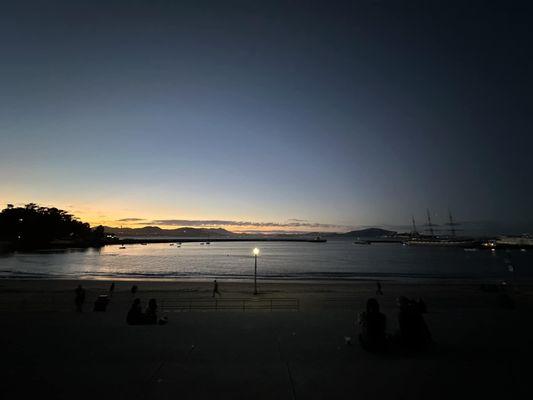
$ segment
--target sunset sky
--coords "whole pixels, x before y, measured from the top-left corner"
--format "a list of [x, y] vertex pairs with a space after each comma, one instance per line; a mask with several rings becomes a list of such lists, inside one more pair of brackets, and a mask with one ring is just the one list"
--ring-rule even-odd
[[345, 231], [362, 226], [408, 227], [413, 214], [421, 224], [429, 207], [437, 222], [444, 221], [450, 208], [459, 221], [533, 232], [532, 147], [532, 10], [529, 2], [453, 1], [432, 2], [422, 1], [155, 1], [66, 1], [4, 2], [0, 7], [0, 203], [35, 203], [62, 208], [91, 223], [115, 226], [218, 226], [233, 230]]

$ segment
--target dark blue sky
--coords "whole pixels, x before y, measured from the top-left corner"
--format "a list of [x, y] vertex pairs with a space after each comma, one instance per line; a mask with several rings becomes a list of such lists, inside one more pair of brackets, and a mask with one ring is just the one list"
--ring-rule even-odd
[[178, 2], [173, 1], [5, 2], [0, 6], [0, 202], [36, 202], [64, 206], [89, 221], [116, 225], [120, 219], [139, 218], [139, 223], [178, 220], [219, 220], [250, 223], [249, 230], [266, 222], [279, 224], [276, 229], [316, 229], [315, 223], [329, 224], [334, 231], [368, 225], [408, 225], [412, 214], [421, 221], [428, 206], [438, 222], [445, 218], [449, 207], [461, 221], [481, 221], [504, 230], [533, 230], [532, 145], [532, 7], [527, 2], [453, 1], [269, 1], [204, 1]]

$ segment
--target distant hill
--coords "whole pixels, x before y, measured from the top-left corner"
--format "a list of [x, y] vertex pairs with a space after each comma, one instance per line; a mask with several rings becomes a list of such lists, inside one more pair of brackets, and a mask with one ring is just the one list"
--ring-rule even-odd
[[199, 237], [205, 238], [212, 237], [212, 238], [219, 237], [232, 237], [237, 235], [231, 232], [221, 228], [205, 229], [207, 228], [199, 228], [185, 227], [173, 229], [165, 229], [155, 226], [144, 226], [146, 227], [134, 228], [128, 228], [106, 227], [104, 228], [106, 233], [110, 234], [114, 234], [119, 237], [188, 237], [186, 238]]
[[366, 229], [356, 230], [344, 233], [325, 234], [324, 236], [328, 237], [351, 238], [361, 237], [362, 238], [375, 238], [387, 236], [393, 236], [397, 234], [397, 232], [383, 229], [379, 228], [368, 228]]
[[240, 234], [231, 232], [221, 228], [202, 228], [184, 227], [173, 229], [165, 229], [155, 226], [147, 226], [136, 228], [128, 228], [104, 227], [106, 233], [115, 235], [119, 237], [140, 237], [201, 238], [222, 238], [227, 237], [238, 238], [261, 237], [265, 235], [272, 237], [304, 237], [315, 238], [318, 236], [326, 238], [354, 238], [358, 237], [365, 238], [377, 238], [387, 236], [394, 236], [396, 232], [378, 228], [369, 228], [360, 230], [356, 230], [345, 233], [325, 232], [298, 233], [274, 234]]

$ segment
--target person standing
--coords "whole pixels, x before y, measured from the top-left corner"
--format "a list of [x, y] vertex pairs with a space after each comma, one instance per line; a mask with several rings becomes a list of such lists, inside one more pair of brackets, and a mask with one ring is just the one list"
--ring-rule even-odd
[[221, 294], [218, 289], [218, 283], [216, 279], [215, 279], [213, 283], [213, 290], [212, 297], [214, 298], [216, 293], [217, 294], [220, 296], [221, 296]]
[[75, 301], [76, 309], [78, 312], [82, 312], [83, 304], [85, 300], [85, 288], [84, 290], [81, 284], [76, 288], [75, 293]]
[[114, 291], [115, 285], [115, 284], [116, 283], [112, 282], [109, 289], [110, 296], [112, 296]]

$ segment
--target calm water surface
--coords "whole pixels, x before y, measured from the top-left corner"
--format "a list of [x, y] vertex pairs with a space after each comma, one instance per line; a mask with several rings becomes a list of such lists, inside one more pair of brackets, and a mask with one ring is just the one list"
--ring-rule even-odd
[[190, 242], [179, 246], [166, 244], [130, 245], [124, 250], [116, 246], [107, 246], [101, 249], [73, 250], [58, 252], [20, 253], [0, 256], [0, 278], [104, 279], [229, 279], [233, 280], [248, 279], [253, 275], [253, 264], [252, 249], [257, 246], [261, 251], [258, 261], [259, 279], [370, 279], [374, 278], [407, 279], [433, 278], [512, 279], [507, 265], [513, 265], [517, 279], [533, 278], [533, 251], [524, 252], [517, 250], [492, 252], [483, 250], [470, 252], [457, 248], [412, 247], [395, 244], [355, 245], [350, 241], [330, 241], [326, 243], [246, 242], [213, 243], [208, 246]]

